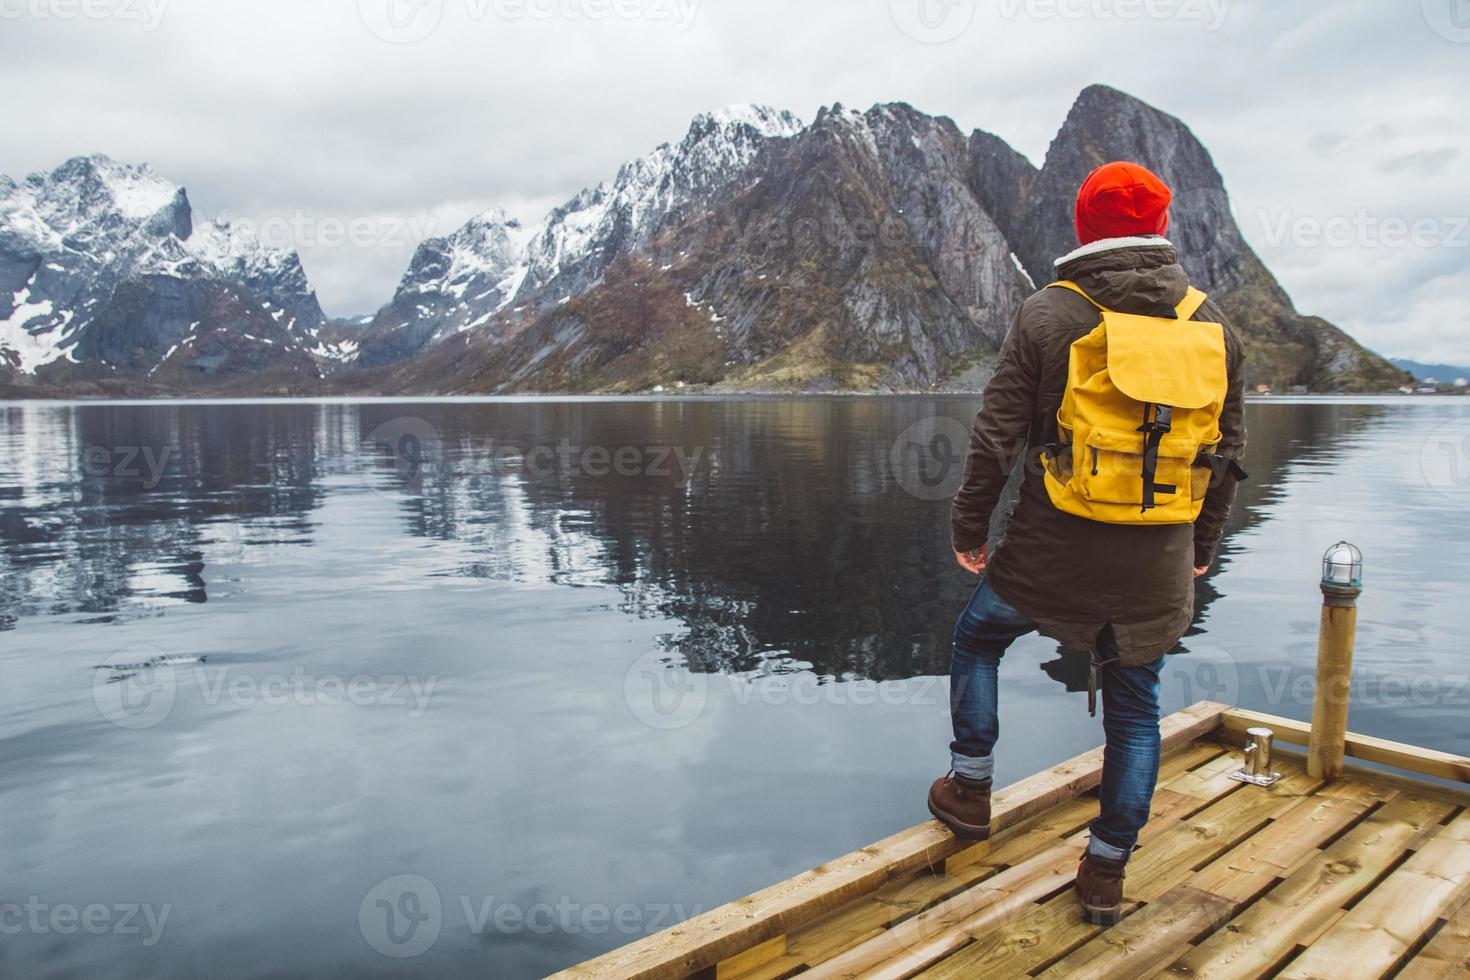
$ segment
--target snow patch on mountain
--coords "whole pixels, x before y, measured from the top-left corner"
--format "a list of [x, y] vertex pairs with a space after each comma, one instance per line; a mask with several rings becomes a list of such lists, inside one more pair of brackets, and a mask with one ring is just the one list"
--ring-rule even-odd
[[[282, 314], [288, 328], [310, 334], [324, 319], [295, 251], [265, 249], [246, 228], [211, 222], [196, 229], [186, 192], [143, 165], [120, 163], [100, 154], [68, 160], [51, 172], [32, 174], [20, 182], [0, 177], [0, 359], [28, 373], [84, 348], [101, 351], [108, 343], [81, 344], [91, 327], [105, 315], [122, 285], [162, 279], [233, 285]], [[126, 340], [130, 349], [165, 351], [168, 338], [147, 337], [148, 322]], [[133, 324], [150, 311], [135, 311], [112, 318]]]
[[789, 112], [758, 105], [739, 105], [696, 116], [681, 143], [661, 145], [648, 154], [622, 166], [614, 179], [579, 192], [533, 227], [524, 227], [498, 207], [476, 216], [450, 236], [424, 241], [417, 250], [392, 302], [380, 311], [358, 361], [367, 367], [397, 362], [457, 333], [488, 327], [499, 317], [509, 320], [560, 305], [599, 282], [612, 261], [648, 246], [666, 219], [708, 194], [730, 185], [771, 140], [793, 137], [805, 129], [801, 120]]
[[[596, 282], [614, 258], [649, 244], [663, 219], [705, 192], [723, 187], [745, 169], [769, 140], [793, 137], [805, 128], [800, 119], [790, 112], [757, 105], [738, 105], [696, 116], [679, 145], [662, 144], [647, 155], [623, 165], [615, 179], [584, 191], [551, 213], [529, 243], [523, 289], [537, 291], [552, 287], [547, 304], [582, 290]], [[565, 275], [560, 289], [552, 285]]]
[[[57, 334], [64, 329], [71, 317], [69, 310], [58, 322], [52, 322], [53, 305], [50, 300], [31, 303], [28, 289], [14, 295], [14, 310], [8, 318], [0, 322], [0, 362], [27, 373], [33, 373], [37, 367], [50, 363], [68, 354], [76, 345], [63, 346]], [[42, 320], [48, 323], [47, 328], [32, 335], [24, 326], [34, 320]]]

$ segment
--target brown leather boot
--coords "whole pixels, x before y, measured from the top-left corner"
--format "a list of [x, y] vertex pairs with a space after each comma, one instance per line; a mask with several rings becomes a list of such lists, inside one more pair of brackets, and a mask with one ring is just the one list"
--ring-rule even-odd
[[991, 781], [977, 782], [964, 779], [952, 772], [934, 782], [928, 796], [928, 808], [935, 818], [946, 825], [958, 838], [975, 841], [987, 840], [990, 835], [991, 809]]
[[1078, 900], [1084, 920], [1096, 925], [1112, 926], [1120, 920], [1125, 870], [1125, 862], [1106, 859], [1086, 852], [1078, 869], [1075, 885]]

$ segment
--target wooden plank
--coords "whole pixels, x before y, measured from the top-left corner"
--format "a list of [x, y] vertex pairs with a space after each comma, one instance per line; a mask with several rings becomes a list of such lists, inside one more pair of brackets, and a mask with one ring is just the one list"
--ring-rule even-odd
[[1240, 770], [1242, 762], [1230, 754], [1226, 753], [1170, 782], [1167, 788], [1172, 792], [1192, 796], [1202, 802], [1214, 800], [1224, 788], [1234, 788], [1244, 785], [1230, 779], [1230, 775]]
[[[1079, 917], [1070, 892], [1025, 912], [1015, 921], [988, 932], [954, 955], [940, 961], [921, 975], [936, 980], [962, 977], [1023, 975], [1037, 964], [1054, 958], [1064, 951], [1094, 935], [1098, 928]], [[1186, 812], [1197, 807], [1197, 798], [1173, 792], [1170, 787], [1191, 771], [1218, 758], [1222, 754], [1218, 746], [1196, 746], [1194, 751], [1182, 752], [1164, 761], [1160, 771], [1160, 790], [1156, 792], [1152, 817], [1167, 818], [1171, 810]], [[1222, 792], [1229, 788], [1225, 782], [1217, 782], [1217, 791]], [[1204, 785], [1196, 780], [1191, 783], [1198, 792]]]
[[[886, 976], [906, 976], [919, 971], [950, 954], [989, 929], [1027, 913], [1029, 904], [1070, 884], [1087, 841], [1087, 831], [1082, 831], [1060, 846], [1043, 851], [926, 912], [900, 924], [837, 957], [813, 967], [808, 976], [812, 978], [853, 978], [875, 970]], [[1210, 784], [1195, 779], [1200, 770], [1185, 773], [1155, 795], [1153, 815], [1140, 840], [1149, 841], [1197, 812], [1203, 802], [1196, 794], [1173, 792], [1173, 787], [1185, 781], [1202, 793], [1206, 785], [1213, 785], [1218, 795], [1230, 794], [1244, 786], [1218, 773]], [[1198, 823], [1208, 825], [1210, 818], [1200, 817]], [[1283, 797], [1292, 790], [1280, 788]]]
[[750, 972], [786, 955], [787, 949], [787, 937], [783, 935], [774, 938], [737, 954], [718, 963], [715, 969], [715, 980], [726, 980]]
[[[1097, 801], [1092, 795], [1078, 796], [1001, 832], [984, 845], [989, 848], [977, 864], [967, 864], [954, 871], [947, 860], [944, 874], [921, 873], [910, 879], [888, 885], [789, 933], [787, 954], [774, 964], [736, 975], [741, 980], [753, 980], [821, 962], [879, 934], [893, 924], [918, 913], [969, 886], [1033, 855], [1038, 850], [1054, 846], [1084, 827], [1097, 812]], [[1225, 750], [1218, 743], [1193, 743], [1166, 753], [1160, 767], [1160, 781], [1163, 785], [1221, 756]]]
[[988, 877], [1075, 833], [1097, 811], [1096, 799], [1080, 796], [998, 834], [984, 865], [968, 865], [953, 873], [923, 874], [906, 881], [894, 883], [803, 926], [791, 933], [790, 951], [808, 963], [818, 963], [850, 947]]
[[1254, 830], [1259, 833], [1269, 821], [1310, 802], [1312, 792], [1321, 782], [1297, 771], [1270, 788], [1246, 787], [1221, 799], [1175, 828], [1144, 841], [1131, 860], [1126, 881], [1130, 897], [1148, 901], [1176, 884], [1181, 884], [1194, 868], [1240, 846], [1242, 835]]
[[1439, 917], [1454, 907], [1470, 887], [1470, 813], [1463, 813], [1428, 840], [1413, 856], [1377, 886], [1279, 975], [1285, 980], [1373, 980], [1387, 975], [1426, 934]]
[[[924, 874], [906, 882], [891, 886], [803, 927], [792, 934], [791, 953], [807, 964], [820, 962], [883, 932], [892, 925], [950, 898], [971, 883], [951, 876]], [[997, 869], [987, 867], [976, 879], [991, 876]]]
[[[789, 953], [735, 975], [730, 980], [782, 980], [805, 969], [802, 959]], [[707, 976], [709, 970], [695, 976]]]
[[[1470, 807], [1470, 787], [1429, 781], [1417, 774], [1369, 766], [1352, 761], [1348, 767], [1347, 777], [1369, 783], [1381, 789], [1394, 789], [1412, 797], [1449, 803], [1454, 807]], [[1295, 752], [1285, 748], [1284, 753], [1291, 757], [1298, 756]]]
[[1188, 949], [1190, 938], [1216, 929], [1229, 919], [1236, 904], [1226, 898], [1186, 886], [1178, 886], [1086, 944], [1039, 975], [1046, 980], [1131, 980], [1152, 975], [1172, 962]]
[[[965, 980], [976, 977], [1009, 976], [1025, 976], [1040, 964], [1050, 962], [1097, 935], [1101, 928], [1086, 921], [1079, 915], [1073, 892], [1069, 891], [1025, 911], [1015, 919], [988, 930], [969, 944], [917, 974], [920, 980]], [[1125, 899], [1123, 913], [1130, 914], [1139, 907], [1137, 902]]]
[[[1316, 806], [1312, 794], [1321, 781], [1297, 770], [1269, 789], [1248, 787], [1219, 801], [1180, 826], [1141, 847], [1131, 862], [1124, 892], [1128, 898], [1145, 903], [1140, 914], [1148, 925], [1147, 954], [1159, 958], [1158, 967], [1164, 966], [1188, 950], [1188, 942], [1206, 927], [1200, 917], [1208, 911], [1210, 924], [1216, 922], [1220, 914], [1232, 915], [1237, 903], [1233, 897], [1209, 893], [1192, 884], [1193, 869], [1204, 862], [1226, 860], [1242, 852], [1255, 839], [1263, 848], [1288, 846], [1293, 835], [1300, 835], [1300, 827], [1290, 819], [1274, 827], [1276, 820]], [[1050, 970], [1051, 976], [1097, 973], [1107, 975], [1130, 967], [1117, 961], [1118, 954], [1138, 946], [1144, 939], [1135, 926], [1127, 929], [1097, 930], [1096, 936], [1073, 951]], [[1155, 908], [1157, 903], [1185, 899], [1201, 908]]]
[[[1345, 751], [1348, 757], [1463, 783], [1470, 783], [1470, 758], [1364, 735], [1348, 733]], [[1233, 741], [1242, 739], [1247, 728], [1259, 725], [1273, 729], [1278, 740], [1299, 745], [1307, 745], [1310, 739], [1310, 725], [1291, 719], [1230, 707], [1223, 713], [1221, 731]]]
[[[1146, 844], [1131, 860], [1125, 893], [1125, 914], [1142, 902], [1151, 902], [1190, 879], [1193, 869], [1214, 850], [1228, 848], [1238, 835], [1263, 818], [1276, 817], [1264, 829], [1227, 851], [1216, 863], [1224, 863], [1247, 847], [1271, 852], [1290, 845], [1310, 849], [1333, 834], [1351, 818], [1344, 814], [1337, 822], [1319, 821], [1314, 825], [1291, 817], [1298, 813], [1310, 814], [1321, 808], [1315, 797], [1303, 796], [1319, 784], [1298, 771], [1269, 791], [1242, 789]], [[993, 975], [996, 971], [1028, 973], [1096, 937], [1103, 930], [1084, 921], [1077, 913], [1074, 895], [1069, 891], [984, 934], [922, 975], [926, 980]], [[1359, 813], [1371, 806], [1371, 799], [1362, 803]]]
[[[935, 866], [964, 847], [948, 830], [932, 820], [860, 850], [555, 975], [559, 978], [605, 977], [652, 978], [681, 978], [790, 931], [796, 926], [922, 868]], [[994, 800], [993, 825], [999, 831], [1099, 785], [1103, 750], [1098, 748], [997, 792]], [[1162, 719], [1160, 732], [1166, 749], [1178, 748], [1217, 728], [1225, 705], [1203, 702]]]
[[1397, 797], [1300, 867], [1237, 916], [1227, 929], [1219, 931], [1180, 958], [1169, 971], [1171, 976], [1216, 980], [1256, 978], [1275, 968], [1296, 946], [1309, 944], [1341, 916], [1341, 908], [1373, 883], [1407, 848], [1436, 831], [1453, 806], [1437, 801]]
[[1357, 821], [1373, 806], [1396, 795], [1395, 791], [1382, 789], [1347, 778], [1322, 789], [1272, 821], [1271, 825], [1203, 868], [1188, 880], [1190, 886], [1243, 904], [1250, 901], [1315, 855], [1320, 847]]
[[1085, 844], [1085, 835], [1079, 834], [1073, 840], [1046, 850], [996, 876], [838, 956], [816, 965], [804, 976], [816, 980], [859, 977], [881, 967], [883, 975], [904, 976], [939, 959], [965, 943], [971, 932], [1020, 913], [1029, 904], [1070, 882]]
[[1219, 757], [1228, 751], [1225, 746], [1213, 741], [1198, 741], [1163, 754], [1161, 762], [1158, 783], [1164, 785], [1187, 772], [1197, 768]]
[[1412, 959], [1394, 980], [1467, 980], [1470, 976], [1470, 903], [1465, 903], [1418, 955]]

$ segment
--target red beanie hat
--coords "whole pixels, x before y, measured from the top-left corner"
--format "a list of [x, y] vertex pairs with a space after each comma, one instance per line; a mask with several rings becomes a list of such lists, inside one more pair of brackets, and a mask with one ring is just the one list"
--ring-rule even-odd
[[1163, 235], [1168, 229], [1168, 210], [1172, 196], [1170, 189], [1158, 176], [1140, 165], [1122, 161], [1108, 163], [1094, 170], [1082, 183], [1076, 202], [1075, 221], [1079, 244], [1085, 245], [1100, 239], [1144, 235]]

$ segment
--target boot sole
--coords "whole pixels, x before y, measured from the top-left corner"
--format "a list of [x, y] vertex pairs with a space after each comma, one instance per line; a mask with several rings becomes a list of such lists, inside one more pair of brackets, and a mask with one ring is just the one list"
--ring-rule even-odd
[[931, 800], [928, 804], [928, 808], [934, 818], [946, 826], [956, 837], [967, 841], [978, 842], [986, 840], [990, 837], [991, 831], [990, 824], [980, 825], [966, 823], [937, 808]]

